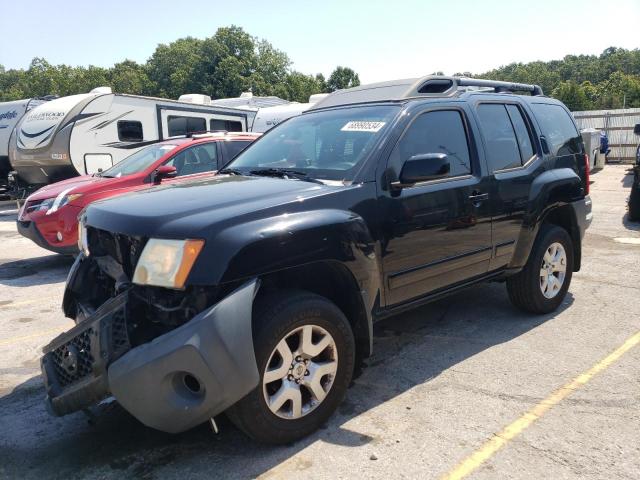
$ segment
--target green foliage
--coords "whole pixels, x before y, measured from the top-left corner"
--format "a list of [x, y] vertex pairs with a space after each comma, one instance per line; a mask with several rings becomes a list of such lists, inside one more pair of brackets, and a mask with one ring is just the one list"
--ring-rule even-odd
[[545, 93], [561, 100], [572, 110], [580, 110], [640, 107], [640, 49], [629, 50], [613, 47], [609, 47], [599, 55], [567, 55], [563, 59], [547, 62], [513, 63], [482, 74], [477, 77], [517, 82], [532, 83], [540, 85]]
[[205, 39], [198, 39], [191, 37], [182, 38], [168, 44], [160, 44], [144, 65], [128, 59], [107, 69], [93, 66], [85, 67], [73, 67], [65, 65], [52, 65], [42, 58], [34, 58], [27, 70], [17, 69], [6, 70], [0, 64], [0, 101], [4, 101], [53, 94], [61, 96], [87, 92], [98, 86], [110, 86], [115, 92], [171, 98], [177, 98], [184, 93], [203, 93], [215, 98], [235, 97], [248, 90], [259, 96], [275, 95], [292, 101], [307, 102], [311, 94], [359, 85], [358, 75], [349, 68], [337, 67], [327, 82], [322, 74], [308, 75], [292, 70], [289, 57], [266, 41], [251, 36], [240, 27], [232, 26], [218, 29], [214, 35]]
[[327, 91], [332, 92], [336, 90], [349, 88], [359, 86], [360, 82], [358, 74], [354, 72], [351, 68], [338, 66], [330, 76], [326, 83], [327, 83]]

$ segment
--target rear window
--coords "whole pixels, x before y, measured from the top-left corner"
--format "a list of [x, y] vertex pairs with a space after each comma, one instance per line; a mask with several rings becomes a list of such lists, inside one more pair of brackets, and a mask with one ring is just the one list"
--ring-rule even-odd
[[552, 104], [532, 103], [531, 107], [546, 139], [552, 155], [557, 156], [571, 155], [581, 153], [581, 138], [571, 118], [566, 110], [559, 105]]
[[210, 131], [219, 131], [238, 132], [243, 131], [241, 122], [237, 121], [224, 120], [212, 119], [210, 122]]
[[179, 116], [168, 116], [168, 132], [169, 136], [174, 136], [185, 135], [194, 132], [204, 132], [207, 130], [206, 125], [206, 120], [203, 118]]

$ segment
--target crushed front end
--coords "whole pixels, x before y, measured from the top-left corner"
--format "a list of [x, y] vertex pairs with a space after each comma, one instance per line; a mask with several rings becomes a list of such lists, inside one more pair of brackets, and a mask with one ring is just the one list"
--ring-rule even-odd
[[257, 287], [256, 279], [241, 285], [213, 286], [189, 286], [179, 289], [134, 284], [131, 280], [147, 239], [119, 234], [89, 227], [86, 231], [89, 255], [79, 254], [69, 274], [63, 301], [64, 314], [77, 322], [75, 327], [59, 336], [43, 349], [42, 368], [47, 394], [47, 407], [53, 415], [63, 415], [87, 408], [112, 395], [122, 406], [146, 425], [169, 432], [179, 432], [192, 427], [225, 410], [257, 385], [258, 379], [251, 329], [251, 308]]

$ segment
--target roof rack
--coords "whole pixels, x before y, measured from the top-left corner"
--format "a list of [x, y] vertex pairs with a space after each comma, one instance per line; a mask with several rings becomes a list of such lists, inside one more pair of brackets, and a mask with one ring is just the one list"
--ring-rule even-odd
[[377, 83], [336, 91], [314, 105], [308, 110], [315, 110], [348, 104], [358, 104], [385, 101], [397, 101], [419, 97], [451, 97], [469, 90], [465, 87], [477, 88], [481, 91], [492, 90], [496, 93], [517, 92], [527, 92], [534, 96], [542, 96], [543, 92], [541, 87], [537, 85], [461, 77], [445, 76], [437, 76], [433, 75], [420, 78], [403, 79]]

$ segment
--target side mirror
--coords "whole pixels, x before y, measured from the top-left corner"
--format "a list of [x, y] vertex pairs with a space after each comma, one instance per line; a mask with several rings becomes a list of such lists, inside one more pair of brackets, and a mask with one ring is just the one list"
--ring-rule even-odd
[[161, 180], [165, 178], [173, 178], [177, 176], [177, 171], [175, 166], [163, 165], [155, 169], [154, 178], [154, 183], [157, 184], [161, 183]]
[[634, 129], [634, 134], [636, 135], [640, 135], [640, 122], [639, 124], [635, 124]]
[[397, 187], [411, 186], [415, 183], [443, 178], [449, 175], [450, 171], [450, 163], [446, 154], [442, 153], [429, 153], [423, 154], [415, 155], [406, 160], [400, 173], [399, 182], [395, 182], [391, 185]]

